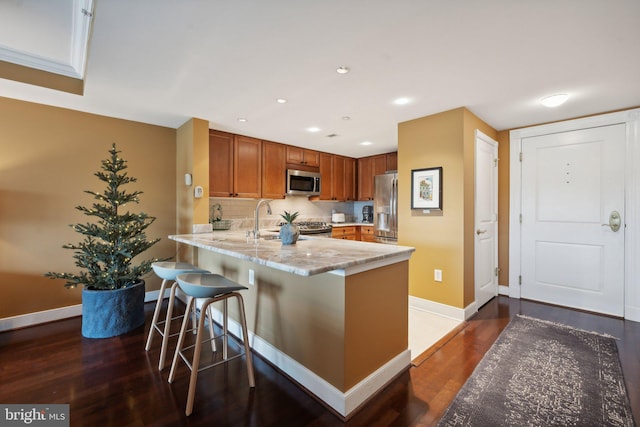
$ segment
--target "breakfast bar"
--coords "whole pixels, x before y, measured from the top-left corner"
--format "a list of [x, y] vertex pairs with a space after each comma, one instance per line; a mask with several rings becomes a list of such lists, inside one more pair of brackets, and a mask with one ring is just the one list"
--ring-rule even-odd
[[[268, 234], [258, 239], [248, 237], [241, 230], [169, 236], [172, 240], [193, 247], [196, 264], [248, 287], [243, 293], [249, 331], [249, 341], [253, 350], [285, 373], [318, 398], [339, 415], [346, 418], [390, 381], [410, 366], [410, 352], [408, 348], [408, 263], [414, 248], [410, 247], [304, 236], [295, 245], [282, 245], [276, 234]], [[239, 325], [232, 321], [231, 333], [239, 334]], [[213, 314], [217, 322], [221, 315], [219, 307]], [[229, 307], [232, 319], [238, 319], [233, 307]]]

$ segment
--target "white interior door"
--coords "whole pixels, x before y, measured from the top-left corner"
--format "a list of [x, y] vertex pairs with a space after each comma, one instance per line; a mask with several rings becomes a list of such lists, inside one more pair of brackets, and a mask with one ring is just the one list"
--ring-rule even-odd
[[[625, 124], [620, 124], [533, 137], [523, 138], [522, 145], [521, 297], [618, 316], [624, 315], [624, 196]], [[617, 220], [621, 224], [617, 232], [613, 226]]]
[[476, 130], [475, 147], [475, 254], [474, 262], [475, 268], [475, 299], [478, 309], [498, 294], [498, 269], [497, 217], [498, 171], [497, 165], [498, 159], [498, 143], [487, 136]]

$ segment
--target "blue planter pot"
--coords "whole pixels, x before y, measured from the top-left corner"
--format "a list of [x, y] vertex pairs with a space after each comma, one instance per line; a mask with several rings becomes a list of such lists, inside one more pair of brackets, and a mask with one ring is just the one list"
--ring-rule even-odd
[[89, 338], [107, 338], [124, 334], [143, 325], [145, 321], [144, 314], [145, 282], [140, 279], [135, 283], [127, 288], [112, 290], [91, 290], [84, 288], [82, 292], [82, 336]]
[[282, 225], [279, 233], [281, 241], [283, 245], [288, 245], [295, 244], [300, 234], [298, 225], [287, 223]]

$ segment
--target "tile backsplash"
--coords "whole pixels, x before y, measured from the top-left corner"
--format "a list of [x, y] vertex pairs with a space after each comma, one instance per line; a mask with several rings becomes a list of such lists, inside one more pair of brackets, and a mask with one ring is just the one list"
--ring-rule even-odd
[[[332, 212], [344, 213], [346, 222], [362, 222], [362, 207], [367, 204], [372, 206], [373, 202], [342, 202], [320, 201], [310, 201], [305, 197], [289, 196], [284, 199], [273, 200], [269, 202], [273, 214], [268, 215], [266, 206], [260, 207], [260, 228], [274, 226], [282, 222], [281, 214], [285, 211], [297, 211], [301, 213], [296, 221], [321, 221], [330, 223]], [[210, 216], [214, 206], [220, 204], [222, 211], [222, 219], [232, 220], [231, 229], [252, 229], [254, 220], [255, 210], [258, 200], [254, 199], [222, 198], [209, 198]]]

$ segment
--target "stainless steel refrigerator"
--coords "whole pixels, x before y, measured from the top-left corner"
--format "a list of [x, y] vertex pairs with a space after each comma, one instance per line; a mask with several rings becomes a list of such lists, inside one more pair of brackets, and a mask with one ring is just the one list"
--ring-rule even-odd
[[374, 178], [374, 236], [376, 241], [382, 243], [397, 244], [397, 239], [398, 217], [397, 208], [398, 184], [397, 173], [389, 173], [382, 175], [376, 175]]

